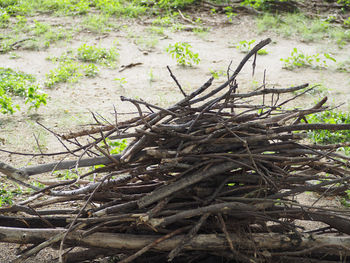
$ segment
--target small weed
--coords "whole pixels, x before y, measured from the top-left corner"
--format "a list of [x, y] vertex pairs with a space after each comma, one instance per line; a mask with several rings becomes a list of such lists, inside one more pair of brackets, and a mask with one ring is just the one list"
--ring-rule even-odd
[[348, 19], [345, 19], [343, 23], [345, 27], [350, 27], [350, 17], [346, 18]]
[[0, 183], [0, 207], [7, 206], [11, 205], [13, 203], [13, 199], [14, 197], [22, 194], [23, 193], [21, 188], [18, 185], [16, 189], [11, 189], [14, 187], [10, 187], [10, 186], [3, 183]]
[[20, 54], [19, 56], [18, 54], [14, 52], [10, 52], [9, 54], [9, 58], [12, 59], [16, 59], [20, 58]]
[[68, 82], [73, 83], [78, 81], [78, 80], [82, 75], [81, 70], [82, 66], [78, 63], [70, 59], [69, 59], [59, 62], [59, 66], [53, 70], [50, 71], [46, 76], [46, 83], [45, 81], [46, 86], [51, 88], [55, 85], [59, 83], [63, 83]]
[[[256, 41], [257, 40], [253, 40], [255, 39], [249, 41], [245, 40], [241, 41], [234, 45], [235, 48], [236, 46], [236, 49], [243, 53], [247, 53], [251, 50], [253, 45]], [[261, 49], [257, 52], [258, 54], [259, 55], [267, 55], [268, 53], [265, 49]]]
[[[113, 155], [122, 153], [127, 146], [127, 141], [126, 139], [118, 140], [111, 140], [107, 138], [104, 142], [101, 143], [100, 147], [104, 148], [108, 150], [110, 154], [114, 154]], [[98, 165], [94, 166], [94, 169], [100, 168], [106, 166], [104, 165]], [[106, 141], [107, 145], [105, 143]]]
[[84, 66], [84, 72], [85, 76], [92, 78], [97, 76], [99, 72], [99, 69], [95, 64], [91, 63], [89, 64]]
[[82, 44], [77, 50], [77, 58], [82, 61], [87, 62], [99, 63], [106, 66], [110, 67], [114, 67], [116, 62], [119, 55], [116, 48], [112, 48], [108, 49], [94, 46], [88, 46], [90, 45]]
[[116, 81], [120, 88], [122, 88], [125, 86], [123, 85], [127, 83], [127, 82], [125, 78], [124, 77], [122, 78], [115, 78], [112, 80]]
[[149, 75], [149, 82], [155, 82], [156, 80], [155, 76], [154, 75], [153, 70], [154, 69], [150, 68]]
[[225, 13], [229, 23], [232, 23], [233, 21], [233, 17], [237, 15], [237, 14], [233, 12], [233, 8], [230, 6], [228, 6], [224, 8]]
[[71, 170], [67, 170], [65, 171], [58, 171], [54, 172], [54, 176], [55, 174], [57, 178], [61, 180], [70, 180], [77, 179], [79, 177], [78, 174], [77, 174]]
[[302, 52], [297, 50], [297, 48], [294, 48], [292, 52], [290, 57], [283, 59], [284, 58], [279, 59], [284, 62], [283, 68], [290, 70], [301, 67], [310, 67], [314, 69], [318, 69], [327, 68], [328, 66], [327, 61], [332, 60], [330, 61], [336, 62], [336, 61], [330, 54], [326, 53], [324, 53], [322, 57], [318, 54], [310, 55], [305, 54]]
[[269, 52], [265, 49], [262, 49], [258, 50], [257, 54], [260, 55], [267, 55], [268, 53]]
[[198, 53], [195, 53], [189, 49], [193, 47], [189, 44], [185, 42], [178, 42], [173, 45], [171, 43], [166, 50], [170, 55], [171, 53], [172, 58], [175, 58], [178, 64], [182, 66], [191, 66], [194, 64], [198, 65], [197, 64], [201, 61], [200, 60]]
[[[45, 185], [39, 182], [35, 181], [30, 184], [34, 186], [42, 189], [45, 188]], [[35, 192], [33, 191], [35, 190], [31, 189], [26, 190], [30, 192], [28, 193]]]
[[7, 12], [7, 11], [2, 8], [0, 8], [0, 27], [2, 28], [6, 28], [8, 25], [10, 20], [10, 16]]
[[239, 42], [237, 42], [239, 43], [235, 45], [236, 49], [242, 52], [243, 53], [248, 53], [251, 49], [252, 44], [256, 43], [255, 42], [255, 40], [248, 41], [244, 40]]
[[20, 109], [19, 105], [14, 105], [12, 101], [12, 97], [19, 97], [24, 98], [25, 104], [29, 103], [30, 105], [29, 109], [33, 108], [37, 109], [42, 105], [40, 104], [46, 105], [47, 94], [41, 93], [41, 92], [38, 86], [35, 82], [35, 77], [31, 75], [21, 72], [16, 72], [9, 68], [0, 68], [0, 112], [4, 114], [9, 113], [11, 114]]
[[336, 70], [342, 72], [350, 72], [350, 59], [343, 61], [339, 63], [338, 64]]
[[223, 70], [210, 70], [209, 69], [210, 73], [214, 79], [219, 79], [220, 77], [225, 75], [227, 73]]
[[107, 142], [110, 152], [110, 154], [120, 154], [127, 146], [127, 140], [125, 139], [121, 140], [107, 140]]

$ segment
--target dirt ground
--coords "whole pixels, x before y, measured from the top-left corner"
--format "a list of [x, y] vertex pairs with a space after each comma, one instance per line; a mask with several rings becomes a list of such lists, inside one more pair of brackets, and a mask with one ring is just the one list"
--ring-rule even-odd
[[[198, 14], [210, 29], [207, 33], [197, 33], [184, 31], [176, 32], [166, 29], [164, 36], [158, 36], [157, 44], [153, 47], [146, 47], [137, 44], [135, 36], [150, 37], [146, 29], [150, 27], [149, 21], [115, 21], [120, 25], [119, 29], [103, 34], [94, 34], [84, 30], [77, 32], [69, 42], [61, 42], [44, 51], [32, 51], [16, 50], [19, 58], [11, 59], [9, 54], [0, 54], [0, 67], [8, 67], [35, 75], [42, 83], [47, 73], [56, 65], [45, 58], [52, 56], [58, 56], [68, 49], [77, 47], [84, 43], [98, 45], [109, 48], [114, 46], [118, 48], [120, 55], [117, 67], [113, 69], [100, 67], [100, 73], [95, 79], [84, 78], [73, 84], [60, 84], [51, 89], [42, 87], [50, 98], [46, 107], [42, 107], [36, 112], [19, 112], [9, 116], [0, 116], [0, 148], [12, 151], [32, 153], [38, 151], [33, 134], [37, 135], [41, 147], [47, 152], [56, 152], [63, 148], [56, 139], [36, 123], [36, 120], [59, 133], [82, 129], [82, 125], [94, 122], [90, 112], [96, 112], [113, 122], [114, 106], [119, 114], [137, 111], [130, 103], [120, 101], [120, 96], [138, 98], [162, 106], [170, 105], [180, 99], [182, 95], [169, 75], [166, 66], [170, 66], [175, 76], [187, 92], [193, 91], [209, 79], [211, 70], [226, 71], [231, 61], [233, 70], [245, 55], [231, 45], [243, 40], [256, 39], [257, 42], [268, 37], [272, 37], [273, 43], [267, 46], [268, 56], [258, 56], [256, 72], [252, 77], [251, 61], [247, 63], [237, 80], [239, 85], [238, 92], [242, 93], [257, 88], [263, 81], [264, 72], [266, 72], [266, 83], [271, 87], [281, 88], [308, 83], [312, 85], [321, 83], [328, 89], [329, 105], [341, 105], [342, 110], [348, 111], [350, 106], [350, 74], [335, 71], [335, 64], [331, 64], [328, 70], [299, 69], [292, 71], [283, 69], [280, 58], [287, 58], [294, 47], [307, 53], [329, 52], [339, 61], [348, 59], [350, 47], [349, 43], [341, 49], [327, 40], [317, 43], [302, 43], [296, 38], [284, 39], [274, 33], [257, 34], [254, 17], [248, 16], [236, 16], [232, 23], [223, 23], [219, 18], [205, 18], [204, 15]], [[178, 66], [171, 56], [165, 52], [166, 46], [179, 41], [188, 42], [199, 55], [201, 60], [198, 66], [188, 67]], [[33, 159], [29, 157], [0, 153], [1, 160], [17, 167], [45, 162], [52, 157]], [[79, 24], [81, 18], [40, 17], [35, 18], [39, 21], [66, 24]], [[15, 245], [2, 244], [0, 248], [0, 262], [8, 262], [14, 256]], [[42, 251], [35, 259], [27, 262], [53, 262], [56, 253]], [[295, 103], [303, 106], [314, 103], [321, 98], [320, 94], [306, 96]], [[143, 63], [120, 72], [120, 67], [132, 63]], [[222, 76], [214, 82], [214, 87], [223, 82], [226, 77]], [[125, 78], [126, 83], [120, 85], [114, 78]], [[332, 205], [337, 205], [336, 200], [331, 200]], [[305, 197], [313, 200], [306, 202], [312, 202], [316, 197]], [[129, 117], [121, 114], [120, 119]]]

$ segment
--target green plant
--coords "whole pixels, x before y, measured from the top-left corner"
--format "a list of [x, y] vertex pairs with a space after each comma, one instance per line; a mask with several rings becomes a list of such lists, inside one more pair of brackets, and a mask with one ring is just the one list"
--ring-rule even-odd
[[[126, 139], [118, 140], [112, 140], [107, 138], [102, 142], [100, 143], [100, 147], [103, 148], [107, 149], [110, 154], [114, 154], [113, 155], [122, 153], [123, 151], [127, 146], [127, 141]], [[98, 165], [94, 166], [94, 169], [100, 168], [106, 166], [104, 165]]]
[[126, 139], [118, 140], [109, 140], [108, 138], [107, 143], [109, 148], [110, 154], [120, 154], [127, 146], [127, 141]]
[[189, 65], [187, 66], [191, 66], [194, 64], [198, 64], [200, 61], [199, 54], [192, 51], [191, 50], [192, 46], [189, 44], [185, 42], [178, 42], [173, 45], [171, 43], [166, 50], [170, 55], [171, 53], [172, 58], [175, 58], [178, 64], [184, 66]]
[[[335, 143], [350, 142], [350, 130], [331, 131], [329, 130], [315, 130], [309, 133], [311, 139], [316, 143], [327, 144], [331, 143]], [[350, 124], [350, 113], [331, 111], [327, 111], [311, 114], [306, 117], [309, 123], [319, 123], [340, 124]], [[346, 155], [350, 153], [350, 147], [345, 147], [344, 151], [345, 151]]]
[[237, 14], [233, 12], [233, 8], [230, 6], [228, 6], [224, 8], [225, 13], [227, 18], [230, 24], [231, 23], [233, 22], [233, 17], [237, 15]]
[[1, 207], [5, 205], [10, 205], [13, 203], [13, 199], [14, 197], [22, 194], [22, 190], [17, 184], [17, 188], [15, 189], [14, 189], [8, 185], [3, 183], [0, 183], [0, 207]]
[[330, 54], [326, 53], [323, 54], [323, 57], [320, 57], [320, 54], [309, 55], [305, 54], [302, 52], [297, 50], [297, 48], [294, 48], [291, 53], [291, 56], [284, 59], [283, 58], [279, 59], [284, 62], [283, 68], [285, 68], [291, 70], [295, 68], [302, 67], [310, 67], [314, 69], [327, 68], [328, 66], [327, 61], [330, 60], [334, 62], [336, 62], [336, 61]]
[[268, 53], [269, 52], [265, 49], [262, 49], [258, 50], [257, 54], [260, 55], [267, 55]]
[[[234, 47], [237, 47], [235, 48], [243, 53], [247, 53], [252, 49], [252, 45], [257, 41], [255, 40], [254, 39], [249, 41], [245, 40], [241, 41], [236, 44], [234, 44]], [[260, 55], [266, 55], [269, 53], [264, 49], [260, 49], [257, 53]]]
[[114, 78], [113, 80], [117, 82], [120, 88], [122, 88], [125, 86], [123, 85], [127, 83], [127, 82], [125, 78], [123, 77], [121, 78]]
[[96, 77], [98, 74], [99, 70], [97, 66], [95, 64], [91, 63], [87, 65], [86, 65], [83, 67], [85, 76], [90, 77]]
[[61, 61], [59, 62], [59, 66], [56, 68], [50, 71], [46, 76], [46, 80], [45, 84], [50, 88], [59, 83], [63, 83], [68, 82], [73, 83], [77, 81], [82, 75], [81, 70], [81, 65], [74, 61], [70, 59], [66, 59], [68, 60]]
[[79, 177], [77, 173], [74, 171], [70, 170], [66, 170], [64, 171], [55, 171], [54, 174], [58, 179], [63, 180], [70, 180], [77, 179]]
[[345, 25], [343, 26], [350, 27], [350, 17], [348, 17], [348, 18], [344, 20], [343, 24]]
[[219, 79], [220, 76], [223, 76], [227, 73], [223, 70], [209, 70], [210, 73], [214, 79]]
[[2, 8], [0, 8], [0, 27], [7, 27], [10, 19], [10, 15], [7, 12], [7, 11]]
[[77, 58], [82, 61], [87, 62], [99, 63], [103, 65], [111, 67], [115, 66], [115, 60], [116, 62], [119, 55], [116, 48], [112, 48], [108, 49], [94, 46], [90, 46], [86, 44], [84, 44], [77, 48]]
[[18, 104], [14, 105], [12, 101], [12, 97], [19, 97], [24, 98], [25, 104], [29, 103], [30, 105], [29, 109], [34, 108], [36, 109], [40, 107], [41, 104], [46, 105], [47, 94], [41, 93], [41, 92], [38, 86], [35, 82], [35, 77], [29, 74], [21, 72], [17, 72], [9, 68], [0, 68], [0, 111], [4, 114], [9, 113], [11, 114], [20, 109]]
[[244, 40], [239, 42], [235, 45], [236, 49], [237, 49], [242, 52], [244, 53], [248, 53], [251, 49], [252, 44], [256, 43], [255, 42], [254, 38], [253, 40], [249, 41]]
[[[31, 183], [31, 185], [39, 188], [43, 188], [41, 189], [45, 188], [45, 185], [39, 182], [35, 181]], [[34, 190], [29, 188], [27, 191], [30, 193], [35, 191]]]

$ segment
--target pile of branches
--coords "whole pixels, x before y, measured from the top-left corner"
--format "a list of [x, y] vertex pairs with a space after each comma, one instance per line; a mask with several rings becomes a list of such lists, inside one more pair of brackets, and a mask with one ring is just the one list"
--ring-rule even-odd
[[[139, 115], [125, 122], [118, 122], [116, 113], [116, 123], [64, 135], [57, 135], [60, 141], [66, 140], [76, 146], [54, 155], [70, 153], [72, 159], [19, 169], [0, 162], [0, 171], [10, 179], [33, 188], [37, 191], [28, 199], [11, 206], [0, 209], [0, 242], [34, 244], [22, 252], [13, 262], [22, 262], [47, 247], [52, 246], [60, 249], [59, 262], [74, 262], [112, 255], [120, 262], [304, 262], [340, 262], [350, 255], [350, 210], [322, 207], [317, 201], [312, 204], [299, 202], [297, 197], [306, 192], [315, 192], [321, 198], [327, 195], [339, 195], [349, 188], [349, 158], [335, 151], [350, 144], [319, 145], [308, 143], [306, 131], [323, 129], [332, 130], [344, 130], [350, 128], [347, 124], [307, 124], [307, 115], [328, 109], [325, 98], [309, 109], [282, 109], [309, 90], [307, 84], [283, 89], [267, 88], [264, 84], [256, 90], [248, 93], [239, 93], [236, 76], [251, 57], [255, 68], [256, 52], [269, 43], [269, 38], [258, 43], [243, 59], [235, 71], [228, 69], [228, 80], [220, 86], [210, 89], [213, 78], [190, 94], [186, 94], [174, 75], [168, 70], [184, 96], [182, 100], [167, 109], [139, 100], [121, 98], [134, 104]], [[91, 167], [77, 179], [56, 183], [41, 189], [28, 184], [24, 181], [33, 175], [65, 169], [75, 169], [81, 167]], [[121, 154], [110, 154], [107, 148], [101, 146], [105, 141], [128, 138], [129, 144]], [[86, 144], [79, 143], [80, 137], [91, 140]], [[90, 175], [95, 175], [94, 181], [85, 180]], [[311, 222], [306, 229], [304, 222]]]

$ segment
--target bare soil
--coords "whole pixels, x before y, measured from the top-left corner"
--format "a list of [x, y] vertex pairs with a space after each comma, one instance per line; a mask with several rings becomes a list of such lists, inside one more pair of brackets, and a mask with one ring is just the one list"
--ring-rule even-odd
[[[84, 43], [97, 45], [108, 48], [117, 45], [120, 55], [117, 67], [113, 69], [100, 67], [100, 74], [95, 78], [84, 78], [73, 84], [60, 84], [51, 89], [43, 87], [44, 91], [50, 95], [47, 107], [42, 107], [36, 112], [19, 112], [11, 116], [0, 116], [0, 148], [12, 151], [32, 153], [39, 151], [32, 133], [37, 134], [42, 150], [46, 152], [57, 152], [63, 148], [56, 139], [36, 123], [36, 120], [59, 133], [82, 129], [82, 125], [94, 122], [90, 111], [98, 113], [113, 122], [114, 106], [119, 114], [137, 111], [130, 103], [120, 101], [120, 96], [141, 98], [148, 102], [163, 106], [169, 105], [180, 99], [182, 95], [169, 75], [166, 66], [170, 67], [186, 92], [193, 91], [209, 79], [211, 70], [220, 70], [226, 72], [231, 61], [231, 70], [236, 67], [244, 55], [231, 45], [243, 40], [272, 38], [273, 43], [267, 47], [268, 55], [258, 56], [255, 74], [253, 77], [251, 63], [248, 63], [238, 77], [239, 88], [238, 92], [242, 93], [257, 88], [263, 81], [265, 72], [267, 84], [272, 87], [286, 87], [308, 83], [312, 85], [321, 83], [329, 89], [329, 100], [331, 105], [344, 104], [340, 107], [348, 112], [350, 100], [350, 74], [335, 71], [335, 64], [331, 64], [328, 70], [299, 69], [292, 71], [282, 69], [280, 58], [287, 58], [294, 47], [306, 53], [331, 53], [339, 62], [349, 58], [349, 43], [341, 49], [327, 40], [317, 43], [303, 43], [294, 38], [284, 39], [273, 33], [259, 35], [256, 30], [254, 18], [250, 16], [237, 16], [232, 23], [223, 23], [220, 17], [204, 17], [204, 14], [198, 14], [210, 29], [208, 33], [201, 34], [185, 31], [173, 32], [168, 28], [163, 36], [156, 36], [158, 42], [154, 47], [137, 45], [135, 36], [145, 39], [152, 37], [148, 31], [151, 26], [148, 21], [114, 21], [120, 25], [120, 29], [103, 34], [94, 34], [85, 30], [78, 30], [71, 41], [58, 43], [46, 50], [38, 51], [17, 50], [18, 59], [11, 59], [9, 54], [0, 54], [0, 67], [8, 67], [35, 75], [41, 83], [48, 72], [57, 66], [46, 58], [60, 55], [70, 48], [75, 48]], [[190, 43], [201, 59], [199, 66], [187, 67], [179, 66], [165, 50], [168, 45], [179, 41]], [[0, 153], [0, 159], [17, 167], [49, 161], [51, 157], [36, 158]], [[81, 18], [40, 17], [36, 19], [54, 24], [71, 25], [79, 25]], [[8, 262], [13, 257], [17, 245], [1, 244], [0, 249], [0, 262]], [[52, 262], [57, 253], [46, 249], [34, 259], [26, 262]], [[307, 95], [298, 101], [300, 107], [314, 103], [321, 98], [317, 95]], [[143, 63], [120, 72], [120, 67], [132, 63]], [[222, 76], [214, 82], [215, 87], [225, 80], [226, 76]], [[126, 84], [120, 85], [114, 78], [125, 78]], [[312, 203], [316, 196], [304, 197], [305, 202]], [[337, 200], [331, 200], [332, 205], [338, 205]], [[120, 119], [126, 118], [130, 115], [120, 115]]]

